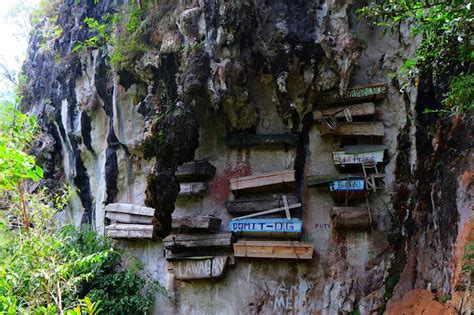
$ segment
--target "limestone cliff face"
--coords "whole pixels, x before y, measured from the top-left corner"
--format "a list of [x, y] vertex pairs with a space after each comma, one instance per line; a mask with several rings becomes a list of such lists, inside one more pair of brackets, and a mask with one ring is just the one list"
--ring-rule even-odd
[[[212, 0], [190, 1], [160, 1], [151, 4], [143, 15], [140, 49], [124, 56], [119, 65], [111, 65], [110, 58], [118, 48], [113, 43], [73, 52], [74, 44], [91, 36], [82, 22], [87, 16], [99, 20], [108, 14], [115, 14], [125, 20], [134, 7], [120, 1], [102, 0], [98, 2], [66, 0], [59, 8], [58, 23], [64, 32], [56, 37], [47, 37], [47, 31], [57, 22], [47, 21], [32, 35], [28, 59], [24, 67], [29, 81], [23, 109], [38, 115], [44, 133], [34, 149], [46, 173], [45, 185], [53, 189], [60, 183], [68, 183], [79, 189], [64, 217], [77, 224], [90, 222], [97, 231], [104, 232], [104, 204], [119, 202], [146, 205], [155, 209], [156, 241], [120, 241], [121, 245], [140, 258], [148, 269], [169, 291], [169, 299], [157, 295], [156, 313], [198, 314], [307, 313], [338, 314], [359, 310], [362, 315], [383, 311], [388, 301], [397, 302], [412, 288], [437, 290], [439, 296], [460, 292], [454, 308], [466, 309], [468, 280], [460, 276], [461, 257], [471, 211], [472, 119], [460, 118], [439, 121], [420, 112], [437, 97], [428, 81], [402, 92], [389, 74], [398, 70], [403, 60], [413, 49], [409, 37], [385, 35], [355, 17], [355, 9], [365, 3], [346, 1], [235, 1]], [[296, 170], [296, 195], [302, 203], [303, 240], [313, 245], [316, 254], [310, 262], [269, 261], [238, 259], [223, 279], [187, 283], [175, 280], [168, 269], [160, 239], [171, 230], [171, 215], [213, 215], [223, 220], [222, 230], [226, 230], [230, 218], [224, 203], [233, 197], [229, 188], [229, 179], [288, 169]], [[344, 94], [349, 87], [386, 82], [388, 90], [386, 98], [377, 101], [374, 119], [383, 123], [384, 135], [379, 141], [387, 146], [385, 169], [388, 188], [368, 196], [374, 227], [369, 231], [336, 231], [329, 215], [334, 202], [326, 188], [307, 188], [307, 176], [338, 174], [331, 155], [342, 145], [340, 137], [323, 137], [321, 126], [313, 121], [312, 111], [320, 108], [320, 96], [323, 91], [334, 89]], [[175, 174], [178, 165], [194, 160], [205, 159], [216, 167], [216, 177], [209, 182], [209, 194], [190, 201], [177, 199], [180, 187]], [[225, 136], [247, 134], [282, 134], [295, 133], [299, 139], [296, 147], [276, 148], [236, 148], [225, 145]], [[114, 31], [119, 38], [124, 26], [120, 24]]]

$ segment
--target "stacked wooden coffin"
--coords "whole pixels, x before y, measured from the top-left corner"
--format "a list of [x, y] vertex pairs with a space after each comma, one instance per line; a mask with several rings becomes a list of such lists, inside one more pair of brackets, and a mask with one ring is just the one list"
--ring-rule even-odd
[[[181, 280], [205, 279], [222, 277], [230, 260], [232, 241], [232, 233], [219, 233], [221, 226], [221, 219], [210, 216], [186, 216], [172, 215], [172, 234], [166, 237], [163, 241], [166, 259], [170, 262], [170, 267], [173, 271], [176, 279]], [[180, 197], [201, 196], [207, 192], [208, 188], [207, 182], [215, 176], [215, 167], [206, 161], [193, 161], [180, 166], [175, 173], [180, 183]]]
[[236, 199], [225, 203], [230, 215], [238, 216], [229, 222], [229, 230], [240, 240], [234, 244], [234, 257], [288, 259], [311, 259], [313, 251], [312, 245], [295, 241], [302, 233], [302, 221], [295, 217], [296, 211], [301, 209], [301, 204], [297, 202], [296, 197], [290, 193], [294, 190], [295, 174], [293, 170], [282, 171], [236, 178], [230, 180], [230, 188]]
[[178, 197], [181, 198], [196, 196], [197, 197], [205, 195], [208, 191], [208, 185], [207, 181], [213, 178], [215, 174], [216, 169], [208, 161], [203, 160], [199, 161], [194, 161], [181, 165], [177, 170], [175, 174], [178, 179], [180, 183], [180, 191]]
[[321, 176], [311, 176], [307, 178], [308, 186], [328, 185], [335, 204], [331, 212], [335, 228], [343, 230], [365, 230], [371, 228], [372, 220], [367, 195], [369, 191], [385, 188], [385, 181], [384, 174], [380, 172], [377, 166], [384, 161], [385, 146], [380, 144], [367, 144], [368, 140], [378, 142], [384, 137], [384, 127], [381, 122], [373, 121], [375, 113], [375, 101], [385, 98], [387, 93], [387, 88], [385, 84], [374, 84], [350, 89], [343, 96], [337, 92], [327, 92], [322, 94], [319, 102], [324, 108], [313, 111], [313, 117], [321, 126], [322, 135], [333, 135], [340, 138], [343, 143], [354, 143], [354, 145], [344, 145], [342, 149], [333, 152], [333, 159], [341, 174], [329, 177]]
[[219, 233], [221, 223], [220, 219], [210, 216], [172, 216], [172, 228], [173, 234], [166, 237], [163, 241], [166, 259], [170, 262], [170, 267], [174, 271], [176, 279], [181, 280], [216, 278], [223, 276], [226, 266], [229, 262], [232, 243], [232, 233]]
[[112, 238], [125, 239], [152, 239], [154, 236], [154, 228], [152, 222], [155, 209], [151, 208], [132, 204], [120, 203], [107, 204], [105, 208], [105, 235]]

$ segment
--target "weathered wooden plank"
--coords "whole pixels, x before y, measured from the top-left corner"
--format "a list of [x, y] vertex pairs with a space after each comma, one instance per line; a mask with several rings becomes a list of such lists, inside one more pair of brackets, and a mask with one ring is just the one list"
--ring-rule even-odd
[[330, 183], [329, 187], [331, 192], [337, 191], [358, 190], [364, 190], [365, 188], [365, 183], [364, 179], [350, 179], [348, 180], [337, 180]]
[[153, 225], [129, 224], [112, 224], [105, 227], [105, 235], [112, 238], [140, 239], [153, 239]]
[[334, 175], [310, 175], [306, 176], [306, 182], [308, 187], [319, 186], [324, 186], [336, 180], [347, 180], [353, 178], [358, 178], [361, 176], [358, 174], [336, 174]]
[[286, 133], [287, 134], [254, 134], [234, 135], [230, 135], [226, 137], [225, 141], [227, 146], [232, 147], [293, 147], [297, 145], [299, 139], [298, 135]]
[[191, 231], [189, 230], [198, 231], [202, 231], [215, 232], [219, 231], [221, 223], [221, 219], [209, 216], [178, 216], [172, 215], [172, 229], [179, 229], [185, 231]]
[[112, 204], [107, 204], [105, 207], [105, 211], [109, 212], [113, 212], [126, 213], [136, 215], [153, 216], [155, 211], [153, 208], [146, 207], [132, 204], [120, 203], [110, 203]]
[[166, 237], [163, 241], [165, 248], [172, 251], [176, 251], [195, 248], [216, 247], [230, 247], [232, 243], [232, 233], [220, 233], [218, 234], [195, 235], [191, 234], [173, 234]]
[[285, 259], [312, 259], [313, 252], [313, 248], [311, 244], [293, 241], [240, 241], [234, 244], [234, 256], [237, 257], [262, 258]]
[[291, 237], [297, 237], [302, 230], [302, 221], [299, 219], [275, 218], [257, 218], [253, 219], [234, 219], [229, 222], [229, 231], [249, 236], [262, 236], [269, 237], [267, 236], [284, 237], [286, 236]]
[[320, 97], [318, 101], [319, 104], [324, 104], [328, 105], [333, 104], [348, 104], [359, 103], [363, 102], [372, 101], [385, 98], [387, 91], [387, 86], [384, 82], [379, 84], [373, 84], [362, 86], [352, 88], [348, 89], [346, 93], [342, 94], [337, 90], [323, 92]]
[[180, 197], [191, 196], [201, 196], [207, 193], [208, 189], [208, 187], [207, 183], [199, 182], [195, 182], [193, 183], [181, 183], [180, 186], [180, 190], [179, 195]]
[[177, 171], [174, 173], [180, 182], [191, 181], [198, 181], [207, 180], [213, 178], [215, 174], [216, 168], [207, 161], [206, 160], [194, 161], [186, 163], [178, 167]]
[[385, 145], [345, 145], [343, 149], [347, 154], [354, 153], [366, 153], [386, 150], [388, 147]]
[[370, 215], [368, 210], [355, 207], [333, 207], [331, 214], [336, 229], [347, 230], [365, 230], [370, 229]]
[[[282, 196], [272, 196], [274, 197], [259, 198], [253, 199], [229, 201], [225, 203], [227, 210], [230, 214], [236, 215], [252, 213], [258, 212], [271, 209], [283, 207], [284, 206]], [[296, 204], [297, 200], [296, 196], [287, 196], [288, 204]]]
[[343, 136], [375, 136], [379, 137], [384, 136], [384, 125], [380, 122], [345, 122], [337, 124], [337, 128], [333, 131], [332, 131], [327, 134], [335, 134]]
[[294, 170], [287, 170], [285, 171], [262, 174], [243, 177], [232, 179], [230, 181], [230, 187], [232, 191], [237, 191], [254, 189], [264, 187], [266, 186], [279, 185], [287, 183], [293, 183], [295, 180], [295, 174]]
[[350, 106], [334, 107], [321, 110], [317, 110], [313, 111], [313, 120], [321, 120], [325, 116], [333, 115], [337, 118], [345, 118], [344, 109], [348, 109], [350, 112], [352, 117], [367, 116], [375, 114], [375, 105], [372, 103], [361, 103], [363, 104], [352, 105]]
[[148, 224], [152, 224], [152, 216], [136, 215], [126, 213], [114, 212], [108, 212], [108, 210], [105, 214], [105, 217], [110, 220], [115, 222], [122, 223], [129, 223]]
[[207, 279], [210, 278], [218, 278], [223, 276], [229, 257], [227, 256], [218, 256], [214, 257], [208, 257], [192, 259], [180, 260], [174, 261], [170, 263], [175, 274], [175, 278], [179, 280]]
[[359, 153], [347, 153], [344, 151], [339, 151], [333, 152], [333, 157], [335, 165], [339, 165], [360, 164], [366, 160], [373, 160], [377, 163], [383, 163], [384, 151], [382, 150], [379, 151]]

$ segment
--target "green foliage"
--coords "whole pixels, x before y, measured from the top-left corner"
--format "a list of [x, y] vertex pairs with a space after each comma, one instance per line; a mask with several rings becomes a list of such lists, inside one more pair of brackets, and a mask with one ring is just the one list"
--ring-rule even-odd
[[[54, 223], [54, 209], [49, 207], [50, 212], [43, 212], [42, 224], [36, 224], [26, 232], [21, 229], [8, 232], [14, 234], [13, 241], [7, 248], [7, 254], [0, 258], [0, 312], [52, 314], [63, 312], [70, 314], [97, 314], [101, 311], [106, 314], [144, 314], [150, 311], [153, 305], [154, 295], [158, 287], [154, 282], [140, 274], [140, 268], [135, 267], [125, 271], [119, 271], [122, 256], [121, 252], [114, 249], [110, 240], [100, 236], [85, 226], [78, 230], [73, 226], [66, 226], [57, 230]], [[30, 201], [35, 196], [29, 196]], [[40, 199], [46, 198], [43, 194]]]
[[10, 190], [15, 189], [18, 184], [27, 179], [38, 180], [43, 177], [43, 171], [36, 163], [35, 158], [25, 153], [28, 143], [32, 140], [35, 135], [37, 125], [35, 117], [26, 115], [19, 112], [12, 103], [4, 102], [0, 107], [0, 190]]
[[76, 53], [84, 49], [96, 49], [104, 46], [108, 42], [110, 41], [110, 33], [109, 29], [110, 27], [109, 20], [111, 19], [111, 15], [105, 15], [102, 19], [102, 23], [95, 19], [90, 17], [85, 18], [83, 21], [85, 25], [89, 31], [90, 37], [82, 41], [76, 41], [72, 50], [73, 53]]
[[452, 77], [451, 88], [444, 103], [447, 107], [440, 113], [464, 112], [472, 109], [472, 97], [469, 99], [463, 96], [472, 95], [473, 85], [464, 84], [460, 83], [466, 78], [472, 80], [470, 69], [474, 57], [473, 50], [474, 17], [472, 13], [470, 0], [442, 0], [438, 1], [424, 0], [381, 0], [359, 10], [358, 14], [369, 19], [378, 25], [393, 30], [397, 30], [401, 23], [406, 22], [410, 25], [412, 36], [421, 36], [421, 42], [417, 48], [413, 57], [407, 60], [400, 71], [399, 76], [406, 84], [421, 73], [432, 73], [435, 78], [444, 78], [448, 75]]

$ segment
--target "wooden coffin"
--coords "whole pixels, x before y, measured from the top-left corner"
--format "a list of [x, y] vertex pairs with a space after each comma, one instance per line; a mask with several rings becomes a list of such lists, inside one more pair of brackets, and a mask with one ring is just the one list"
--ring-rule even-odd
[[302, 221], [298, 219], [276, 218], [253, 218], [251, 219], [234, 219], [229, 222], [229, 231], [236, 233], [239, 235], [252, 236], [275, 237], [298, 237], [302, 230]]
[[288, 187], [292, 187], [295, 180], [295, 174], [294, 170], [288, 170], [286, 171], [278, 172], [255, 175], [237, 178], [230, 180], [230, 188], [233, 192], [240, 191], [249, 191], [273, 188], [288, 185]]
[[387, 91], [387, 86], [384, 82], [379, 84], [374, 84], [356, 87], [348, 89], [346, 93], [342, 94], [337, 90], [323, 92], [318, 101], [319, 104], [351, 104], [372, 101], [385, 98]]
[[192, 183], [181, 183], [180, 186], [180, 191], [178, 196], [180, 197], [195, 196], [202, 196], [206, 194], [208, 190], [208, 186], [207, 183], [199, 182], [194, 182]]
[[105, 211], [108, 212], [125, 213], [133, 215], [149, 216], [153, 216], [155, 211], [153, 208], [142, 206], [132, 204], [120, 203], [112, 203], [105, 206]]
[[368, 209], [363, 209], [356, 207], [333, 207], [331, 214], [335, 228], [341, 230], [366, 230], [370, 229], [371, 225], [370, 215]]
[[261, 258], [284, 259], [312, 259], [313, 252], [313, 248], [311, 244], [294, 241], [240, 241], [234, 244], [234, 256], [237, 257]]
[[220, 228], [221, 224], [221, 219], [209, 216], [178, 216], [172, 215], [172, 229], [186, 232], [189, 231], [214, 232], [218, 232]]
[[230, 247], [232, 243], [232, 233], [220, 233], [218, 234], [207, 234], [203, 235], [183, 234], [173, 234], [166, 237], [163, 241], [165, 248], [173, 252], [183, 251], [189, 249], [203, 248], [212, 247]]
[[137, 215], [130, 214], [126, 213], [112, 212], [106, 211], [105, 216], [106, 218], [113, 222], [122, 223], [126, 223], [147, 224], [152, 224], [152, 222], [153, 216]]
[[334, 107], [321, 110], [317, 110], [313, 111], [313, 119], [317, 121], [321, 120], [325, 116], [334, 116], [337, 118], [345, 118], [344, 110], [347, 109], [349, 110], [352, 117], [367, 116], [375, 114], [375, 105], [372, 103], [361, 103], [363, 104], [352, 105], [350, 106]]
[[343, 151], [339, 151], [333, 152], [333, 157], [335, 165], [341, 165], [360, 164], [366, 160], [373, 160], [377, 163], [382, 163], [383, 161], [385, 148], [380, 146], [373, 146], [372, 150], [369, 146], [361, 146], [361, 150], [357, 152], [356, 146], [352, 146], [350, 150], [346, 150], [346, 146]]
[[335, 130], [328, 133], [333, 134], [344, 136], [371, 136], [384, 137], [384, 125], [380, 122], [344, 122], [342, 123], [338, 123]]
[[208, 180], [214, 177], [216, 169], [215, 167], [211, 165], [208, 161], [203, 160], [201, 161], [194, 161], [186, 163], [178, 167], [177, 171], [174, 173], [180, 182], [193, 181], [201, 181]]
[[[229, 201], [225, 203], [228, 212], [233, 215], [240, 215], [258, 212], [271, 209], [280, 208], [285, 207], [281, 196], [272, 196], [274, 197], [261, 198], [242, 200]], [[288, 204], [292, 205], [297, 203], [297, 198], [294, 196], [287, 196], [287, 200]]]
[[206, 279], [213, 278], [219, 278], [223, 276], [229, 257], [227, 256], [218, 256], [214, 257], [200, 257], [190, 258], [182, 260], [177, 260], [170, 263], [173, 270], [175, 274], [175, 279], [182, 280]]
[[225, 142], [228, 147], [241, 147], [245, 148], [252, 147], [293, 147], [297, 145], [299, 139], [298, 135], [286, 133], [287, 134], [256, 134], [234, 135], [230, 135], [226, 137]]
[[153, 239], [153, 225], [135, 224], [122, 224], [116, 223], [118, 224], [112, 224], [105, 227], [105, 235], [112, 238], [138, 239]]

